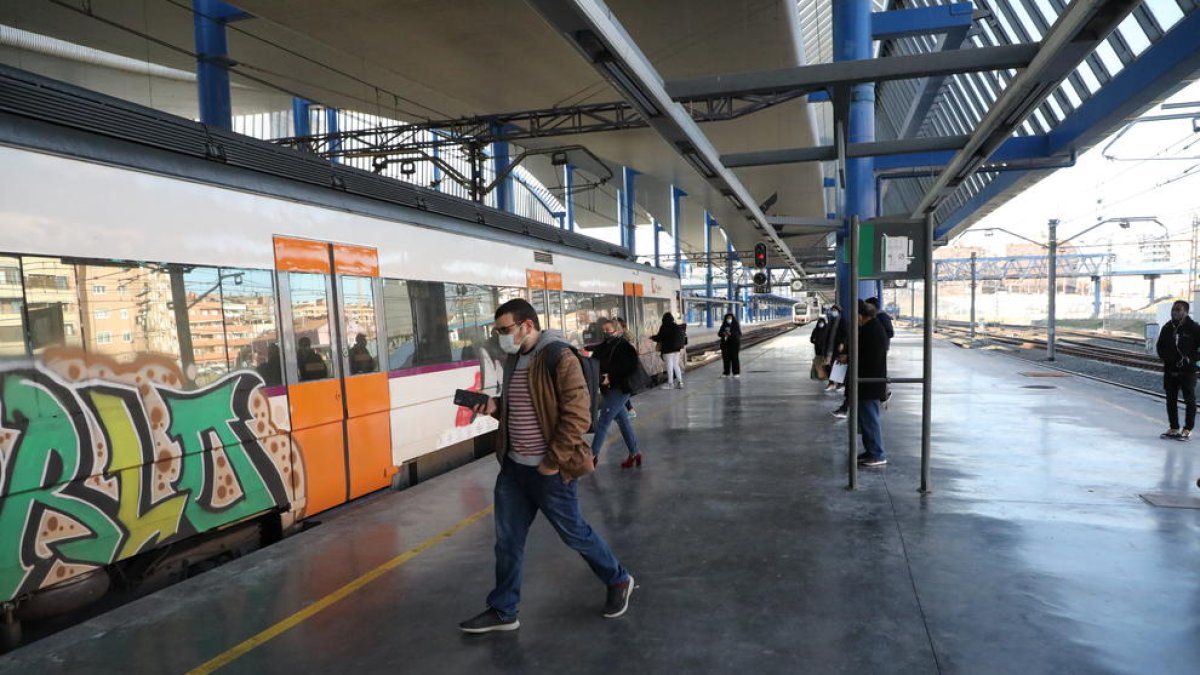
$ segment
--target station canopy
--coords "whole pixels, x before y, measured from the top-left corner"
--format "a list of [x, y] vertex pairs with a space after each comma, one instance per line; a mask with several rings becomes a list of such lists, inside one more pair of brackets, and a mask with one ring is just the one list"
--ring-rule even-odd
[[[520, 129], [511, 142], [534, 151], [584, 146], [567, 154], [583, 172], [612, 174], [608, 188], [620, 188], [621, 166], [634, 169], [640, 226], [648, 214], [670, 229], [672, 185], [682, 191], [681, 236], [686, 251], [704, 250], [705, 210], [711, 213], [747, 263], [757, 241], [770, 244], [772, 266], [796, 267], [827, 260], [831, 234], [815, 225], [837, 210], [837, 193], [823, 182], [839, 173], [828, 152], [835, 147], [836, 88], [810, 85], [821, 78], [797, 68], [833, 62], [831, 0], [487, 0], [419, 1], [238, 0], [246, 15], [228, 25], [235, 114], [285, 110], [296, 96], [330, 107], [416, 124], [451, 123], [494, 117], [502, 122], [491, 132]], [[1196, 75], [1196, 47], [1157, 50], [1168, 60], [1119, 104], [1094, 101], [1121, 73], [1179, 31], [1197, 30], [1193, 0], [1146, 1], [977, 0], [972, 4], [916, 0], [874, 3], [874, 10], [941, 10], [967, 19], [943, 31], [898, 31], [881, 37], [872, 50], [881, 59], [1009, 48], [993, 66], [964, 73], [956, 66], [880, 82], [876, 89], [876, 141], [908, 141], [902, 150], [945, 155], [923, 171], [881, 171], [881, 204], [885, 213], [931, 212], [942, 236], [963, 229]], [[187, 76], [196, 69], [192, 0], [30, 0], [0, 3], [0, 24], [160, 67], [164, 71], [135, 75], [96, 63], [51, 69], [50, 75], [135, 100], [119, 91], [149, 81], [150, 104], [195, 118]], [[614, 225], [617, 205], [594, 202], [575, 212], [582, 229]], [[546, 186], [562, 189], [561, 163], [547, 154], [525, 167]], [[1007, 165], [986, 162], [1005, 140], [1028, 136], [1029, 146]], [[789, 73], [791, 85], [737, 87], [754, 79], [715, 76]], [[0, 60], [17, 66], [50, 56], [13, 55], [14, 43], [0, 31]], [[793, 151], [788, 161], [765, 161], [763, 152]]]

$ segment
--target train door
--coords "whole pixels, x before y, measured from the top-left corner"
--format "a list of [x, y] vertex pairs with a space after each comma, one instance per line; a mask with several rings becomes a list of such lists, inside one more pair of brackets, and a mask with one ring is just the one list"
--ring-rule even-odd
[[644, 286], [641, 284], [626, 282], [624, 286], [624, 300], [623, 315], [627, 324], [630, 341], [640, 349], [640, 342], [642, 338], [642, 328], [644, 321]]
[[284, 357], [292, 435], [304, 454], [308, 489], [307, 511], [310, 515], [387, 486], [394, 469], [391, 459], [390, 410], [387, 372], [381, 368], [381, 336], [386, 334], [380, 320], [381, 283], [375, 249], [276, 236], [274, 244], [283, 318]]
[[564, 326], [563, 318], [562, 277], [560, 273], [527, 269], [527, 299], [538, 314], [541, 327], [562, 331]]

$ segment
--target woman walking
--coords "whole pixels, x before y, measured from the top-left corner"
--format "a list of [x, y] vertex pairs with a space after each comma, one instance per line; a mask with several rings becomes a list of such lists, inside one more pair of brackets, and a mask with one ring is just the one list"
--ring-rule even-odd
[[733, 376], [740, 379], [740, 340], [742, 335], [740, 324], [734, 314], [728, 312], [718, 333], [720, 341], [723, 364], [723, 377]]
[[613, 320], [605, 318], [600, 321], [605, 340], [592, 351], [592, 357], [598, 359], [600, 366], [602, 399], [592, 447], [593, 454], [597, 459], [603, 449], [611, 422], [616, 421], [628, 451], [628, 458], [621, 465], [623, 469], [641, 465], [642, 457], [630, 418], [625, 406], [630, 396], [629, 379], [638, 368], [638, 355], [632, 344], [621, 338], [617, 325]]
[[[626, 320], [620, 316], [614, 318], [618, 328], [617, 336], [634, 346], [635, 352], [637, 351], [637, 347], [628, 333], [628, 326]], [[630, 418], [637, 418], [637, 413], [632, 402], [632, 398], [633, 394], [631, 393], [630, 397], [626, 402], [625, 407]]]
[[657, 343], [665, 363], [667, 378], [667, 383], [662, 389], [683, 388], [683, 373], [681, 365], [683, 342], [683, 333], [672, 314], [668, 312], [663, 315], [659, 332], [650, 338]]

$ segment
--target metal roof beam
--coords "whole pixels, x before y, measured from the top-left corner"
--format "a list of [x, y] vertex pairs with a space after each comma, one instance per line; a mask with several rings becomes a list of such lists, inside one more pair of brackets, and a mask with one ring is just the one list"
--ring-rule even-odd
[[[970, 177], [1053, 90], [1138, 4], [1138, 0], [1076, 0], [1058, 20], [1042, 42], [1035, 58], [1004, 91], [975, 130], [967, 146], [960, 150], [927, 192], [913, 212], [913, 217], [919, 217], [934, 210], [955, 189]], [[977, 50], [963, 50], [952, 54], [966, 54]]]
[[1037, 43], [965, 49], [944, 52], [836, 62], [765, 71], [719, 75], [665, 83], [666, 93], [675, 101], [688, 102], [724, 96], [740, 96], [790, 92], [811, 92], [837, 86], [973, 72], [983, 70], [996, 70], [1027, 67], [1040, 49]]
[[921, 35], [938, 34], [961, 30], [963, 36], [972, 24], [974, 8], [970, 1], [951, 4], [912, 8], [872, 13], [871, 18], [871, 29], [874, 40], [890, 40]]
[[[846, 158], [856, 158], [931, 152], [961, 149], [969, 139], [968, 135], [943, 137], [927, 137], [908, 139], [850, 144], [846, 146]], [[820, 161], [833, 161], [838, 159], [837, 148], [833, 146], [818, 146], [810, 148], [799, 148], [727, 154], [721, 156], [721, 163], [730, 168]]]
[[[718, 152], [686, 109], [672, 100], [665, 89], [662, 77], [602, 0], [527, 0], [528, 4], [593, 66], [646, 120], [653, 129], [720, 194], [736, 206], [738, 211], [755, 227], [789, 265], [799, 267], [786, 243], [769, 227], [757, 201], [736, 175], [721, 163]], [[790, 92], [772, 92], [786, 96]]]

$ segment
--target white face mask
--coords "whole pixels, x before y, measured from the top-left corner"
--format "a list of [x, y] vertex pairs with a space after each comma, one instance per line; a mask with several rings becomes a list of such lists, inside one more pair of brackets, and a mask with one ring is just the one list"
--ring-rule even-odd
[[500, 335], [498, 337], [499, 345], [502, 351], [509, 355], [517, 354], [520, 350], [520, 344], [512, 333]]

